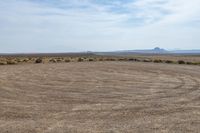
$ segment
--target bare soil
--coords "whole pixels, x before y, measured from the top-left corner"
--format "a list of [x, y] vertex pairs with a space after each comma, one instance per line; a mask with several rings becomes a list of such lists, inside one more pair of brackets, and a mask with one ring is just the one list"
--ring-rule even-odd
[[196, 66], [165, 64], [127, 62], [119, 62], [78, 62], [51, 64], [29, 64], [9, 66], [0, 66], [0, 133], [82, 133], [145, 133], [149, 132], [156, 133], [200, 133], [200, 67]]

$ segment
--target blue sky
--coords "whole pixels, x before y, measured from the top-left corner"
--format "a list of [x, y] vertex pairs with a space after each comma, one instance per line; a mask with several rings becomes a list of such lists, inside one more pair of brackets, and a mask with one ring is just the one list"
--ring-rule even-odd
[[107, 51], [131, 49], [146, 49], [153, 48], [157, 46], [168, 49], [200, 49], [200, 7], [199, 9], [200, 0], [0, 0], [0, 53], [19, 52], [66, 52], [89, 51]]

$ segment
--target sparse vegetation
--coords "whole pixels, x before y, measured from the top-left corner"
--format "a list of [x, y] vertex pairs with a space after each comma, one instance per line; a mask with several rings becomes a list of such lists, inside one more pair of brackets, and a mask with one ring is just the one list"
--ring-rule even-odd
[[18, 63], [14, 60], [8, 60], [7, 63], [9, 65], [13, 65]]
[[133, 58], [129, 58], [128, 61], [137, 61]]
[[194, 65], [194, 63], [192, 62], [186, 62], [186, 64], [190, 65]]
[[170, 60], [166, 60], [165, 63], [171, 64], [174, 63], [174, 62]]
[[164, 56], [141, 56], [143, 55], [131, 57], [129, 56], [120, 57], [114, 56], [96, 56], [92, 55], [88, 56], [78, 56], [73, 55], [75, 56], [57, 57], [0, 57], [0, 65], [8, 65], [30, 63], [51, 63], [78, 62], [83, 62], [87, 61], [91, 62], [96, 61], [122, 61], [141, 62], [147, 62], [160, 63], [175, 64], [179, 64], [196, 65], [200, 65], [200, 56], [187, 56], [181, 57], [183, 56], [178, 57], [168, 56], [170, 57]]
[[27, 58], [23, 59], [23, 62], [28, 62], [29, 60], [30, 59]]
[[116, 61], [116, 59], [114, 58], [107, 58], [104, 60], [109, 61]]
[[58, 61], [55, 59], [50, 59], [49, 62], [56, 63]]
[[99, 61], [103, 61], [105, 59], [101, 58], [100, 57]]
[[144, 59], [143, 62], [152, 62], [152, 60], [150, 59]]
[[157, 63], [162, 63], [163, 61], [159, 59], [156, 59], [152, 62]]
[[178, 64], [185, 64], [185, 61], [181, 60], [178, 60]]
[[128, 59], [123, 58], [119, 58], [118, 61], [126, 61]]
[[5, 61], [0, 61], [0, 65], [7, 65], [7, 62]]
[[79, 57], [78, 60], [78, 62], [83, 62], [85, 60], [83, 58]]
[[91, 58], [87, 61], [91, 61], [90, 62], [95, 60]]
[[71, 62], [71, 60], [69, 59], [65, 59], [65, 62]]
[[35, 61], [35, 63], [42, 63], [43, 62], [42, 58], [37, 58]]

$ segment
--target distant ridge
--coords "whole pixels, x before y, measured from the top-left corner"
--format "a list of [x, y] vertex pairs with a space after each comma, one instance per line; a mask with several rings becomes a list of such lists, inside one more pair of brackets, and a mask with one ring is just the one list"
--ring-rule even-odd
[[98, 52], [95, 54], [104, 55], [124, 55], [139, 54], [178, 54], [193, 55], [200, 55], [200, 50], [166, 50], [162, 48], [156, 47], [154, 49], [138, 50], [123, 50], [119, 51], [107, 52]]
[[156, 54], [163, 53], [168, 53], [168, 51], [164, 49], [157, 47], [153, 48], [155, 49], [143, 50], [131, 50], [117, 51], [120, 52], [127, 52], [130, 53], [128, 52], [135, 53], [152, 53]]
[[0, 56], [5, 57], [14, 56], [12, 57], [16, 56], [35, 57], [33, 56], [37, 57], [42, 56], [40, 57], [51, 56], [77, 56], [77, 55], [81, 56], [98, 55], [123, 55], [140, 54], [173, 54], [190, 55], [200, 55], [200, 50], [166, 50], [162, 48], [156, 47], [154, 49], [150, 49], [136, 50], [124, 50], [116, 51], [98, 52], [91, 51], [81, 52], [75, 52], [57, 53], [0, 53]]

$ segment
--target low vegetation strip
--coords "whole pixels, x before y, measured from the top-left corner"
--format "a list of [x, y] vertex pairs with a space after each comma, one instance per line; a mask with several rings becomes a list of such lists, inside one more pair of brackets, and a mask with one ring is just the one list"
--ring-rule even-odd
[[192, 57], [191, 56], [191, 61], [185, 60], [170, 60], [170, 56], [169, 58], [154, 58], [146, 56], [140, 57], [128, 57], [110, 56], [97, 56], [93, 55], [95, 56], [70, 56], [62, 57], [64, 56], [56, 57], [41, 57], [43, 56], [37, 57], [0, 57], [0, 65], [11, 65], [29, 63], [37, 63], [35, 64], [42, 63], [59, 63], [78, 62], [84, 62], [103, 61], [121, 61], [140, 62], [147, 62], [158, 63], [177, 64], [196, 65], [200, 65], [200, 57], [198, 56], [199, 57], [199, 61], [193, 61]]

